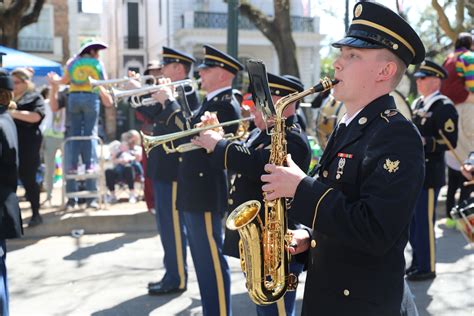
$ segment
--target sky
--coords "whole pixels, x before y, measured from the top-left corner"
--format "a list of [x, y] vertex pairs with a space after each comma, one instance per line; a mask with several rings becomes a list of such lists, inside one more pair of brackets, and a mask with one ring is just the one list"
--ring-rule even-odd
[[[325, 56], [329, 54], [329, 44], [343, 37], [345, 32], [344, 27], [345, 0], [309, 0], [311, 8], [311, 13], [320, 17], [320, 32], [326, 36], [322, 43], [321, 56]], [[398, 0], [404, 10], [408, 10], [408, 18], [414, 22], [419, 13], [427, 6], [431, 6], [431, 0], [420, 0], [416, 1], [410, 0]], [[377, 2], [386, 6], [395, 11], [396, 11], [396, 0], [377, 0]], [[349, 23], [352, 18], [352, 11], [355, 4], [359, 0], [349, 0]]]

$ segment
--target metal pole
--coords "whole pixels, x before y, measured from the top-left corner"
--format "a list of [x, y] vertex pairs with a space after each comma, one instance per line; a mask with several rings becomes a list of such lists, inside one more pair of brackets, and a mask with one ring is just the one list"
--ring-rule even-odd
[[227, 41], [227, 53], [233, 57], [238, 59], [238, 27], [239, 9], [238, 5], [239, 1], [237, 0], [228, 0], [228, 18]]

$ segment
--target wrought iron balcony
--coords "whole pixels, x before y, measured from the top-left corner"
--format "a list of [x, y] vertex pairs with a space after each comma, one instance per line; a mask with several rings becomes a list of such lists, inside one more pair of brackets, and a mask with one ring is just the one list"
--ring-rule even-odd
[[[228, 17], [227, 13], [208, 12], [194, 11], [194, 27], [197, 28], [225, 29], [227, 28], [228, 22]], [[291, 19], [292, 32], [314, 32], [314, 26], [313, 22], [314, 18], [297, 16], [292, 16]], [[248, 30], [255, 30], [257, 29], [253, 23], [245, 16], [239, 15], [239, 29]], [[184, 21], [183, 26], [184, 28]]]
[[54, 51], [53, 42], [53, 38], [49, 37], [25, 37], [22, 36], [18, 37], [18, 49], [23, 51], [32, 52], [44, 52], [51, 53]]
[[142, 49], [144, 45], [142, 36], [125, 36], [124, 39], [124, 48], [127, 49]]

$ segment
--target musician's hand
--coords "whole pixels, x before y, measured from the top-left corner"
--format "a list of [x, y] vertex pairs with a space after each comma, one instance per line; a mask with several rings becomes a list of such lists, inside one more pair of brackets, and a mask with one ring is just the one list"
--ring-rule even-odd
[[306, 173], [301, 170], [291, 158], [291, 155], [287, 155], [287, 166], [277, 166], [273, 164], [267, 164], [264, 169], [268, 173], [261, 176], [261, 181], [266, 182], [262, 187], [262, 189], [266, 194], [266, 200], [272, 200], [283, 197], [294, 197], [297, 187], [301, 181], [306, 177]]
[[58, 82], [61, 78], [58, 74], [52, 71], [47, 74], [46, 79], [49, 85], [54, 86], [58, 86], [59, 84]]
[[201, 119], [202, 125], [206, 126], [209, 125], [215, 125], [219, 124], [219, 121], [217, 117], [216, 113], [212, 113], [208, 111], [205, 111], [204, 115], [201, 116]]
[[295, 255], [304, 252], [308, 250], [310, 245], [310, 236], [307, 230], [303, 229], [300, 229], [296, 230], [289, 230], [289, 231], [292, 235], [292, 239], [290, 244], [288, 247], [288, 249], [291, 255]]
[[207, 130], [202, 132], [201, 132], [199, 136], [192, 139], [191, 142], [196, 145], [206, 149], [208, 153], [212, 152], [215, 148], [217, 143], [223, 138], [221, 134], [220, 133], [213, 130]]
[[461, 171], [463, 175], [466, 179], [470, 181], [474, 179], [473, 178], [474, 166], [469, 164], [465, 164], [461, 166]]
[[165, 102], [168, 100], [174, 101], [174, 94], [172, 90], [169, 86], [165, 86], [152, 94], [152, 98], [158, 102], [163, 106], [163, 109], [165, 106]]

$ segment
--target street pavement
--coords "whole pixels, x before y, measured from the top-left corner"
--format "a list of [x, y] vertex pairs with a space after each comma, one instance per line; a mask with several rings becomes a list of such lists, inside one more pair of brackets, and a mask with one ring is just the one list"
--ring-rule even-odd
[[[135, 232], [80, 235], [81, 231], [76, 231], [71, 235], [21, 239], [9, 241], [7, 260], [10, 295], [11, 316], [33, 315], [37, 316], [90, 315], [96, 316], [155, 315], [201, 315], [199, 291], [191, 258], [189, 254], [187, 259], [189, 280], [187, 291], [180, 294], [161, 296], [148, 296], [146, 286], [147, 282], [159, 280], [164, 272], [161, 243], [157, 234], [143, 231], [138, 226]], [[460, 232], [445, 227], [444, 220], [439, 220], [436, 225], [437, 247], [437, 279], [409, 284], [415, 296], [420, 315], [463, 316], [474, 315], [474, 250], [468, 247]], [[238, 259], [229, 258], [232, 276], [232, 307], [233, 315], [256, 315], [255, 308], [248, 297]], [[300, 315], [304, 286], [305, 274], [301, 274], [297, 294], [297, 315]], [[410, 248], [406, 252], [407, 262], [410, 260]], [[149, 221], [154, 221], [153, 215], [144, 213], [149, 216]], [[61, 225], [60, 220], [53, 225]]]

